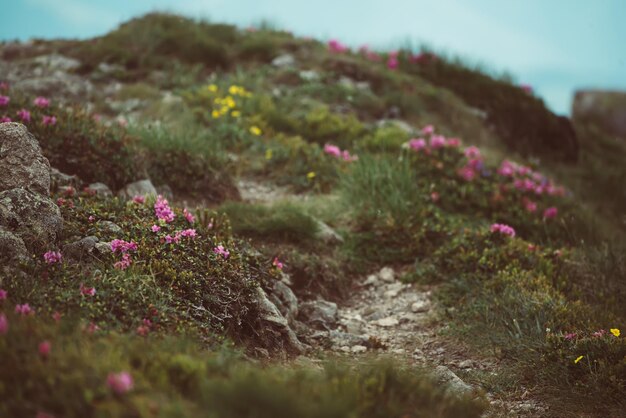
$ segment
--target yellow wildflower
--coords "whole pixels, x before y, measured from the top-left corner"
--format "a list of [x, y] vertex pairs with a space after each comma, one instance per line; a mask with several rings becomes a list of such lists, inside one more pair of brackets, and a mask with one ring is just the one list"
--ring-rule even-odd
[[229, 92], [231, 95], [235, 95], [239, 94], [240, 90], [240, 88], [234, 85], [231, 85], [229, 88]]
[[267, 149], [265, 153], [265, 157], [268, 161], [269, 160], [272, 158], [273, 154], [272, 150], [271, 149]]
[[574, 361], [575, 364], [579, 363], [584, 357], [582, 354], [581, 356], [577, 357]]
[[236, 110], [235, 110], [231, 112], [231, 116], [235, 118], [239, 118], [241, 116], [241, 112]]
[[261, 129], [256, 126], [251, 126], [249, 130], [251, 134], [256, 136], [260, 136], [262, 133]]
[[219, 118], [220, 116], [220, 112], [217, 110], [213, 110], [212, 113], [212, 117], [215, 118]]
[[217, 92], [218, 88], [215, 84], [211, 84], [208, 86], [208, 90], [211, 92]]
[[612, 328], [611, 330], [610, 328], [610, 332], [616, 337], [619, 337], [621, 333], [620, 334], [620, 330], [616, 328]]
[[311, 181], [312, 180], [315, 178], [316, 174], [316, 173], [312, 171], [308, 173], [307, 172], [306, 178], [307, 176], [307, 179]]

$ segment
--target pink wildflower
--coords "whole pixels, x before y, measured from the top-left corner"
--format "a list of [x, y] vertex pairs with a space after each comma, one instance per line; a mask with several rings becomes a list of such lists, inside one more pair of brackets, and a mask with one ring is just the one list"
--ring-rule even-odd
[[424, 127], [423, 126], [422, 131], [421, 129], [422, 134], [426, 135], [433, 134], [434, 132], [434, 126], [432, 125], [428, 125]]
[[125, 372], [114, 373], [110, 373], [107, 378], [107, 384], [110, 389], [117, 395], [121, 395], [129, 391], [133, 388], [133, 381], [132, 377], [129, 373], [124, 371]]
[[593, 333], [592, 336], [597, 337], [602, 337], [607, 334], [607, 331], [603, 329], [602, 329]]
[[0, 289], [0, 301], [5, 300], [6, 300], [8, 293], [6, 290], [2, 289]]
[[334, 145], [328, 144], [327, 143], [324, 147], [324, 152], [329, 155], [339, 158], [341, 156], [341, 152], [340, 148]]
[[569, 333], [564, 336], [564, 339], [572, 341], [570, 340], [576, 339], [577, 335], [576, 333]]
[[42, 358], [46, 359], [48, 357], [51, 350], [51, 344], [48, 340], [41, 342], [38, 347], [39, 354], [40, 354]]
[[114, 268], [118, 269], [119, 270], [125, 270], [131, 265], [132, 261], [130, 254], [126, 253], [125, 252], [122, 256], [122, 260], [115, 263], [114, 264]]
[[358, 156], [354, 155], [353, 157], [348, 150], [344, 150], [341, 155], [343, 160], [347, 162], [351, 162], [356, 161], [358, 160]]
[[523, 203], [525, 210], [531, 213], [533, 213], [535, 212], [537, 208], [537, 204], [534, 202], [528, 199], [524, 199], [523, 202]]
[[175, 218], [175, 215], [173, 211], [170, 207], [168, 201], [160, 195], [159, 195], [154, 205], [155, 213], [156, 217], [160, 220], [164, 221], [168, 223], [172, 222]]
[[145, 326], [146, 325], [142, 325], [138, 327], [137, 327], [136, 331], [138, 335], [143, 336], [143, 337], [147, 336], [150, 330], [149, 327]]
[[86, 287], [82, 284], [84, 283], [80, 283], [79, 290], [82, 295], [87, 296], [95, 296], [96, 292], [96, 289], [93, 287]]
[[136, 243], [134, 242], [127, 242], [123, 240], [116, 239], [112, 241], [111, 240], [110, 246], [113, 253], [126, 253], [132, 251], [137, 251], [138, 247]]
[[449, 147], [456, 148], [460, 146], [461, 144], [461, 140], [457, 138], [449, 138], [446, 143], [446, 146]]
[[142, 204], [145, 203], [145, 196], [141, 195], [137, 195], [133, 197], [133, 202], [138, 204]]
[[59, 322], [61, 320], [62, 314], [60, 312], [56, 311], [55, 311], [52, 316], [53, 319], [57, 322]]
[[414, 150], [418, 152], [423, 149], [426, 148], [426, 142], [423, 138], [419, 138], [415, 139], [416, 138], [409, 140], [409, 147]]
[[88, 218], [88, 222], [91, 223], [93, 223], [94, 222], [96, 218], [92, 215], [91, 214]]
[[558, 209], [555, 207], [548, 207], [550, 208], [546, 208], [543, 213], [543, 218], [546, 219], [550, 219], [556, 217], [558, 213]]
[[328, 41], [328, 47], [331, 52], [336, 53], [342, 53], [348, 51], [348, 48], [336, 39], [331, 39], [333, 40]]
[[465, 147], [464, 154], [468, 159], [474, 159], [481, 158], [481, 154], [479, 148], [478, 148], [474, 146], [470, 146], [466, 148]]
[[213, 249], [213, 251], [214, 253], [220, 255], [225, 259], [228, 259], [230, 254], [231, 253], [227, 250], [221, 245], [218, 246]]
[[187, 221], [191, 224], [193, 224], [195, 221], [195, 216], [185, 208], [184, 207], [183, 214], [183, 215]]
[[43, 256], [46, 263], [50, 265], [53, 264], [61, 262], [62, 258], [62, 254], [59, 252], [49, 251], [43, 254]]
[[15, 307], [15, 313], [21, 314], [23, 316], [34, 314], [34, 310], [28, 305], [30, 304], [17, 304]]
[[515, 168], [513, 164], [507, 160], [503, 160], [500, 166], [497, 171], [498, 174], [504, 177], [511, 177], [513, 176], [515, 172]]
[[511, 227], [507, 225], [503, 224], [498, 224], [496, 223], [491, 225], [490, 230], [493, 234], [495, 232], [512, 237], [516, 236], [515, 235], [515, 230]]
[[4, 313], [0, 313], [0, 335], [6, 334], [7, 333], [9, 328], [9, 324], [6, 316]]
[[153, 225], [151, 228], [151, 231], [155, 233], [159, 232], [161, 229], [161, 227], [157, 225]]
[[195, 229], [187, 229], [180, 232], [180, 234], [181, 236], [189, 238], [193, 238], [197, 237], [197, 234]]
[[7, 106], [9, 104], [10, 100], [10, 98], [8, 96], [0, 95], [0, 106]]
[[464, 167], [458, 170], [458, 174], [465, 180], [467, 181], [471, 181], [475, 178], [476, 174], [475, 170], [470, 166], [464, 166]]
[[17, 116], [19, 117], [21, 121], [26, 123], [31, 121], [31, 114], [28, 110], [24, 109], [22, 109], [17, 112]]
[[35, 98], [33, 102], [35, 106], [39, 107], [40, 108], [45, 108], [49, 106], [50, 102], [48, 99], [40, 96], [36, 98]]
[[12, 122], [12, 119], [7, 116], [3, 116], [1, 117], [0, 118], [0, 123], [8, 123]]
[[435, 191], [430, 194], [431, 201], [432, 200], [434, 202], [438, 202], [440, 200], [440, 196], [438, 192]]
[[393, 56], [388, 57], [387, 66], [390, 70], [394, 70], [398, 68], [399, 64], [398, 58]]
[[434, 149], [438, 149], [444, 147], [446, 144], [446, 139], [444, 136], [440, 135], [433, 135], [430, 139], [430, 146]]
[[100, 327], [96, 324], [94, 322], [90, 322], [86, 327], [85, 330], [87, 333], [92, 334], [97, 331], [100, 330]]
[[42, 119], [42, 124], [45, 125], [51, 125], [51, 126], [56, 124], [57, 120], [55, 116], [52, 116], [44, 115]]
[[275, 257], [272, 263], [272, 265], [278, 269], [278, 270], [282, 270], [284, 266], [284, 264], [277, 258], [279, 257]]
[[169, 234], [165, 236], [165, 241], [167, 244], [178, 243], [180, 240], [180, 236], [179, 234], [175, 234], [175, 236], [173, 237]]

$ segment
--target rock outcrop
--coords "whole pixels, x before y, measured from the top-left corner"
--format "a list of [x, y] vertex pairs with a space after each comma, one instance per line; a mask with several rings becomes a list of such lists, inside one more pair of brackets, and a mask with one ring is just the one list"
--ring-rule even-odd
[[0, 247], [5, 250], [0, 251], [0, 259], [22, 258], [26, 255], [25, 250], [38, 253], [44, 250], [56, 241], [62, 229], [63, 223], [59, 208], [49, 197], [50, 187], [50, 166], [48, 161], [43, 155], [36, 139], [28, 131], [25, 126], [18, 123], [1, 123], [0, 128]]

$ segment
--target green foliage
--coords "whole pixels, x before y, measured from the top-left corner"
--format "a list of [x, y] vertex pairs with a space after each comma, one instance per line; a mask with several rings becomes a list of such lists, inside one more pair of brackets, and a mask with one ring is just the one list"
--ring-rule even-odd
[[291, 203], [277, 203], [272, 206], [238, 203], [232, 202], [221, 206], [220, 210], [227, 214], [232, 222], [234, 233], [261, 239], [275, 240], [299, 243], [310, 241], [314, 239], [319, 227], [316, 221], [310, 216], [303, 212], [301, 208]]

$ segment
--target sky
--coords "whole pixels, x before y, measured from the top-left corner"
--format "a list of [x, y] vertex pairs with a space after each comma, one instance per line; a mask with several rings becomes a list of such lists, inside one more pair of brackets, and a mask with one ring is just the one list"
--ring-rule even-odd
[[626, 89], [626, 23], [626, 0], [306, 0], [0, 0], [3, 5], [0, 17], [0, 40], [39, 38], [87, 38], [104, 34], [130, 18], [152, 11], [168, 11], [246, 27], [266, 20], [297, 35], [310, 36], [325, 40], [335, 38], [355, 47], [365, 44], [382, 49], [390, 49], [410, 43], [414, 45], [426, 44], [435, 49], [481, 65], [497, 73], [508, 72], [519, 83], [530, 84], [555, 112], [569, 114], [574, 91], [581, 88]]

